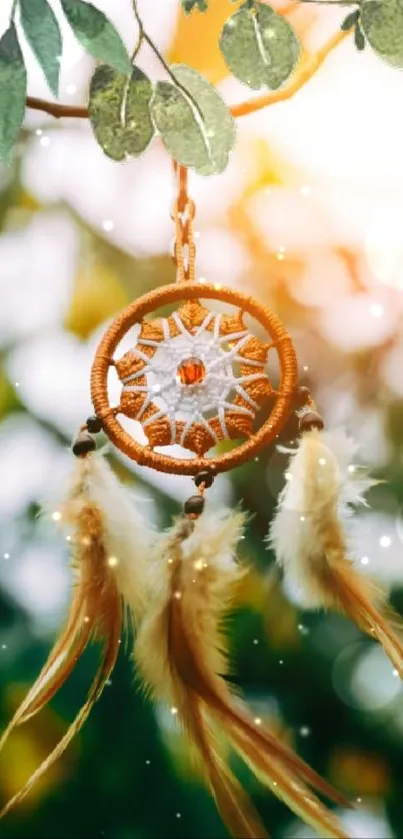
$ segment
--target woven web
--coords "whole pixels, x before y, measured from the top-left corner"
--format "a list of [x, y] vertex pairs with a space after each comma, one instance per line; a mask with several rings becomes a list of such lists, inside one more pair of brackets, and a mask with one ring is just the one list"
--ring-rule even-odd
[[[177, 443], [197, 453], [202, 453], [222, 440], [246, 436], [251, 433], [256, 413], [272, 390], [266, 371], [267, 346], [249, 332], [242, 319], [242, 313], [232, 316], [211, 312], [197, 302], [186, 304], [168, 318], [142, 322], [136, 346], [116, 364], [123, 387], [121, 404], [125, 413], [141, 423], [151, 445], [167, 445]], [[182, 381], [188, 367], [193, 378], [199, 374], [199, 381]]]

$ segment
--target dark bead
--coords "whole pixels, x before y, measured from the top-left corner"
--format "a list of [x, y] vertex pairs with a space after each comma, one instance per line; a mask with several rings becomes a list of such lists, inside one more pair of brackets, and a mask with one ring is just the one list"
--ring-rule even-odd
[[198, 473], [194, 478], [194, 482], [197, 487], [201, 486], [203, 484], [205, 488], [209, 488], [212, 486], [214, 479], [214, 475], [211, 469], [207, 468]]
[[296, 408], [302, 408], [310, 402], [311, 396], [309, 388], [305, 386], [301, 386], [297, 388], [294, 397], [294, 404]]
[[205, 503], [204, 497], [200, 495], [191, 496], [184, 504], [184, 511], [186, 515], [197, 516], [201, 515], [203, 511]]
[[302, 415], [299, 422], [299, 427], [301, 432], [309, 431], [314, 429], [321, 430], [324, 428], [324, 422], [321, 416], [317, 413], [312, 411], [313, 412], [308, 412]]
[[86, 425], [88, 432], [93, 433], [99, 433], [102, 429], [102, 423], [100, 419], [95, 415], [89, 417], [86, 421]]
[[93, 437], [86, 431], [80, 431], [73, 442], [72, 447], [73, 454], [78, 457], [82, 457], [85, 456], [96, 449], [96, 443]]

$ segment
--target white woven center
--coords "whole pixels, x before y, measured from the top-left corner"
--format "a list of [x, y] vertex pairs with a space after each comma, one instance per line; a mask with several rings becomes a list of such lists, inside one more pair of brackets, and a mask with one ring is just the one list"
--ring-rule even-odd
[[[207, 420], [212, 416], [218, 416], [223, 437], [229, 437], [225, 421], [225, 410], [253, 417], [259, 406], [249, 395], [242, 385], [255, 380], [265, 378], [265, 374], [260, 372], [243, 376], [237, 373], [236, 365], [242, 363], [261, 368], [261, 362], [246, 359], [239, 355], [240, 348], [253, 336], [246, 330], [224, 335], [220, 334], [221, 315], [210, 312], [193, 334], [187, 330], [177, 313], [172, 314], [180, 334], [174, 337], [170, 336], [168, 321], [163, 318], [161, 322], [165, 338], [159, 341], [138, 338], [138, 345], [132, 350], [145, 362], [142, 369], [123, 380], [123, 390], [136, 393], [147, 392], [147, 397], [136, 417], [144, 427], [162, 417], [168, 417], [174, 441], [176, 421], [184, 421], [185, 425], [180, 442], [184, 441], [189, 430], [195, 423], [201, 423], [218, 440]], [[194, 384], [182, 384], [177, 370], [183, 362], [191, 357], [199, 359], [205, 367], [204, 381]], [[142, 422], [142, 416], [151, 403], [157, 406], [159, 412]], [[157, 348], [151, 360], [141, 350], [141, 345]], [[250, 408], [234, 404], [232, 400], [237, 393], [249, 404]], [[146, 375], [147, 386], [136, 385], [135, 379]]]

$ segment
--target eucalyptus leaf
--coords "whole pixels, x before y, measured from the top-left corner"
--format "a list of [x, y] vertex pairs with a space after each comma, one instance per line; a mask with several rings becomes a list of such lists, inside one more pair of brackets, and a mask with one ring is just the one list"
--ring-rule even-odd
[[383, 60], [397, 68], [403, 68], [403, 0], [363, 0], [361, 7], [361, 14], [360, 19], [363, 31], [371, 47]]
[[208, 6], [207, 5], [207, 0], [180, 0], [183, 9], [185, 14], [189, 14], [196, 8], [203, 12], [207, 11]]
[[212, 85], [201, 75], [186, 65], [173, 65], [171, 69], [180, 86], [167, 82], [158, 82], [151, 105], [154, 122], [169, 153], [181, 165], [195, 169], [201, 175], [219, 174], [226, 168], [230, 154], [235, 142], [235, 124], [225, 103]]
[[107, 156], [117, 161], [121, 161], [128, 155], [138, 156], [146, 149], [154, 134], [154, 128], [150, 113], [150, 102], [153, 91], [152, 84], [146, 75], [135, 66], [130, 77], [117, 72], [112, 67], [102, 66], [96, 69], [91, 80], [89, 104], [89, 115], [95, 138]]
[[266, 87], [276, 90], [286, 81], [295, 68], [300, 56], [301, 49], [299, 41], [293, 29], [287, 20], [278, 14], [269, 6], [260, 2], [247, 2], [224, 25], [220, 38], [220, 48], [229, 69], [240, 81], [257, 90]]
[[27, 74], [21, 49], [18, 41], [16, 29], [13, 22], [0, 39], [0, 159], [10, 162], [10, 152], [19, 133], [24, 119], [26, 98], [27, 80]]
[[47, 0], [20, 0], [21, 23], [26, 37], [42, 69], [50, 89], [54, 95], [58, 95], [60, 69], [60, 61], [62, 50], [62, 40], [59, 25], [55, 15]]
[[61, 0], [63, 11], [77, 39], [94, 58], [111, 66], [119, 72], [129, 75], [131, 71], [131, 63], [125, 45], [115, 27], [103, 13], [93, 5], [82, 0]]
[[343, 21], [340, 28], [344, 31], [348, 31], [354, 27], [358, 22], [360, 14], [360, 10], [356, 10], [356, 11], [349, 13]]
[[355, 28], [354, 35], [354, 39], [355, 45], [358, 51], [362, 51], [365, 49], [366, 43], [364, 34], [360, 26], [359, 22], [357, 22]]

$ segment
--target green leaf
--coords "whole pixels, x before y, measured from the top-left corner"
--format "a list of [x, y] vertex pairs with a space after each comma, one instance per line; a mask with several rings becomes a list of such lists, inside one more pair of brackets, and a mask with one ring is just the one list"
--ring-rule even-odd
[[185, 14], [189, 14], [196, 8], [203, 12], [207, 11], [208, 6], [207, 5], [207, 0], [180, 0], [183, 10]]
[[152, 84], [146, 75], [137, 67], [133, 68], [131, 77], [118, 73], [112, 67], [102, 66], [97, 68], [91, 80], [89, 106], [89, 116], [95, 137], [105, 154], [117, 161], [123, 160], [128, 155], [138, 156], [146, 149], [154, 134], [154, 128], [150, 114], [150, 101], [154, 90]]
[[344, 20], [341, 25], [341, 30], [348, 31], [354, 27], [357, 23], [360, 15], [360, 11], [356, 9], [356, 11], [349, 13]]
[[354, 39], [355, 45], [358, 51], [364, 51], [366, 43], [364, 35], [359, 23], [357, 22], [354, 33]]
[[403, 68], [403, 0], [363, 0], [361, 7], [361, 24], [367, 39], [372, 48], [383, 60], [397, 68]]
[[62, 40], [59, 26], [56, 16], [46, 0], [20, 0], [21, 22], [26, 37], [42, 69], [50, 89], [56, 97], [58, 93], [60, 68], [60, 61], [62, 49]]
[[27, 75], [23, 57], [14, 24], [11, 24], [0, 40], [0, 159], [9, 160], [11, 150], [18, 135], [24, 119], [27, 82]]
[[125, 46], [119, 34], [113, 25], [103, 13], [93, 5], [82, 0], [61, 0], [63, 11], [77, 39], [94, 58], [111, 66], [119, 72], [129, 75], [131, 71], [131, 63]]
[[226, 168], [230, 154], [235, 142], [235, 124], [226, 105], [213, 86], [201, 75], [186, 65], [173, 65], [171, 69], [180, 86], [176, 86], [169, 82], [158, 82], [151, 106], [155, 124], [169, 153], [179, 164], [195, 169], [200, 175], [208, 175], [221, 172]]
[[287, 79], [294, 70], [299, 59], [301, 49], [299, 41], [289, 22], [283, 17], [279, 15], [268, 5], [258, 2], [244, 4], [225, 24], [220, 37], [220, 47], [226, 63], [231, 71], [240, 81], [257, 90], [266, 87], [273, 89], [279, 88]]

